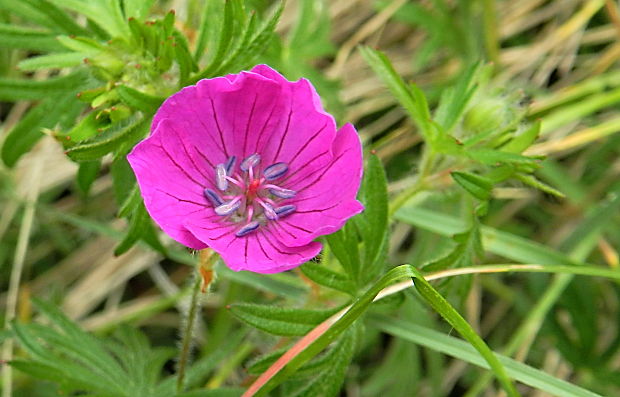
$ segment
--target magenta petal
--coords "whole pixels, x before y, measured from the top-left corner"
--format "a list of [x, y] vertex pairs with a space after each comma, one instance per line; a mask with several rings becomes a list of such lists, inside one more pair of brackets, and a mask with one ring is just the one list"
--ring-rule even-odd
[[279, 222], [284, 230], [279, 234], [282, 242], [289, 246], [304, 245], [318, 236], [333, 233], [342, 227], [347, 219], [363, 210], [362, 204], [355, 199], [360, 185], [362, 173], [362, 150], [360, 140], [355, 130], [351, 124], [346, 124], [339, 130], [333, 145], [333, 162], [323, 169], [303, 178], [293, 177], [283, 186], [298, 192], [295, 198], [287, 200], [287, 204], [294, 204], [297, 208], [296, 212]]
[[[147, 210], [156, 223], [169, 235], [177, 241], [194, 249], [203, 249], [207, 247], [205, 243], [197, 239], [183, 226], [183, 222], [186, 217], [209, 210], [206, 202], [194, 180], [201, 177], [200, 173], [192, 168], [185, 157], [174, 155], [174, 151], [169, 145], [163, 146], [160, 130], [156, 130], [154, 134], [136, 146], [127, 158], [136, 175]], [[152, 166], [157, 163], [157, 167]]]
[[234, 233], [236, 229], [230, 229], [219, 232], [214, 232], [205, 228], [199, 223], [188, 221], [185, 226], [199, 239], [206, 242], [211, 248], [221, 255], [223, 260], [229, 268], [236, 271], [247, 270], [259, 273], [273, 273], [285, 271], [298, 266], [311, 259], [319, 253], [322, 247], [319, 242], [311, 242], [303, 246], [293, 247], [287, 247], [279, 240], [278, 236], [274, 235], [268, 231], [260, 228], [251, 234], [240, 238], [236, 237]]

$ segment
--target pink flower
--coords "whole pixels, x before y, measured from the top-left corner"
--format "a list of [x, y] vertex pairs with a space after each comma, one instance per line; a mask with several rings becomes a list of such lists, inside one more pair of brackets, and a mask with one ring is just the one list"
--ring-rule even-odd
[[166, 100], [154, 117], [151, 135], [135, 147], [127, 157], [137, 178], [147, 210], [158, 225], [175, 240], [194, 249], [211, 248], [220, 254], [227, 265], [234, 270], [248, 270], [261, 273], [281, 272], [295, 267], [317, 255], [321, 249], [321, 243], [313, 241], [319, 236], [333, 233], [343, 226], [347, 219], [363, 210], [363, 206], [356, 200], [362, 173], [362, 154], [360, 140], [353, 126], [347, 123], [337, 131], [334, 118], [323, 110], [318, 95], [307, 79], [291, 82], [266, 65], [259, 65], [247, 72], [199, 81], [195, 86], [186, 87]]

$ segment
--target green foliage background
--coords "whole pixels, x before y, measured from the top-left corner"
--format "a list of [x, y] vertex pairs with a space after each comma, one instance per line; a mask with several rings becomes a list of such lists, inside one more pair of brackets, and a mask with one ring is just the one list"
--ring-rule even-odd
[[[611, 396], [620, 394], [619, 222], [620, 80], [620, 9], [612, 0], [431, 0], [427, 1], [383, 0], [211, 0], [0, 0], [0, 274], [3, 329], [3, 396], [240, 396], [243, 392], [277, 396], [489, 396], [504, 392], [510, 395]], [[267, 63], [291, 79], [310, 78], [338, 123], [354, 122], [365, 145], [365, 176], [359, 198], [367, 208], [340, 231], [324, 238], [325, 248], [320, 256], [289, 273], [266, 275], [230, 271], [221, 263], [216, 264], [217, 279], [207, 294], [199, 293], [195, 270], [197, 256], [165, 237], [149, 219], [125, 156], [147, 133], [152, 116], [165, 98], [195, 81], [248, 69], [258, 63]], [[190, 366], [178, 381], [179, 331], [186, 327], [191, 295], [199, 297], [199, 320], [189, 329], [194, 348]], [[277, 372], [271, 365], [284, 355], [285, 363]]]

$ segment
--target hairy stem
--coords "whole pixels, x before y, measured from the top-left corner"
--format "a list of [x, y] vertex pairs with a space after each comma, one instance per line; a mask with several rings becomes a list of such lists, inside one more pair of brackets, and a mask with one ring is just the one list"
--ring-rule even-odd
[[177, 391], [179, 392], [183, 390], [183, 386], [186, 369], [189, 360], [195, 324], [200, 305], [200, 299], [199, 299], [201, 280], [200, 276], [196, 273], [192, 292], [190, 305], [182, 336], [182, 342], [178, 364], [177, 387]]

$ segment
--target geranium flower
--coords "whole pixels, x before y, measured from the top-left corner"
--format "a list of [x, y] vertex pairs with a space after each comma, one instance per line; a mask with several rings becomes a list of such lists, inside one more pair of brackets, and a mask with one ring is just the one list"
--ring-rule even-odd
[[353, 126], [347, 123], [337, 131], [333, 117], [324, 111], [314, 88], [306, 78], [292, 83], [266, 65], [258, 65], [251, 70], [216, 78], [201, 80], [194, 86], [186, 87], [166, 100], [156, 114], [151, 127], [152, 134], [133, 149], [128, 158], [137, 178], [147, 210], [158, 225], [175, 240], [194, 249], [213, 248], [231, 269], [268, 273], [284, 271], [295, 267], [317, 255], [321, 249], [321, 243], [313, 241], [319, 236], [335, 232], [352, 216], [362, 211], [363, 207], [355, 198], [360, 184], [362, 169], [362, 154], [360, 140]]

